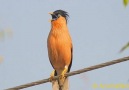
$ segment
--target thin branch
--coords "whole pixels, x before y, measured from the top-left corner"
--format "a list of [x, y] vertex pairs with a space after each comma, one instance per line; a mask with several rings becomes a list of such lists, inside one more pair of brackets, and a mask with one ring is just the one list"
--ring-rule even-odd
[[[65, 76], [68, 76], [66, 77], [71, 76], [78, 74], [86, 72], [100, 68], [104, 67], [118, 63], [123, 62], [129, 60], [129, 56], [127, 57], [126, 57], [118, 59], [103, 63], [97, 65], [91, 66], [87, 68], [82, 69], [68, 73], [67, 72]], [[26, 84], [22, 85], [7, 89], [5, 90], [17, 90], [29, 87], [41, 84], [49, 82], [49, 78], [41, 80]], [[58, 76], [56, 76], [52, 79], [55, 80], [56, 80], [60, 77]]]

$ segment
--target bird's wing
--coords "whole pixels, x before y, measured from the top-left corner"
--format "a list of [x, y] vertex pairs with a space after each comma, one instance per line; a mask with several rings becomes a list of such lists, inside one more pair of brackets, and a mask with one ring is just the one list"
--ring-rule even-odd
[[73, 46], [71, 44], [71, 58], [70, 65], [68, 67], [68, 71], [69, 73], [72, 65], [73, 53]]

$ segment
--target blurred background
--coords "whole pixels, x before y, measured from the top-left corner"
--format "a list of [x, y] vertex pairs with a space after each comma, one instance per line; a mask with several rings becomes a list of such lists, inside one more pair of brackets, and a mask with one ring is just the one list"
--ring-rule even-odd
[[[73, 64], [71, 70], [72, 71], [87, 67], [112, 60], [127, 56], [129, 55], [129, 50], [128, 48], [121, 53], [119, 53], [122, 47], [128, 43], [129, 39], [129, 7], [125, 1], [128, 0], [124, 0], [124, 5], [122, 0], [84, 0], [86, 1], [78, 0], [20, 0], [0, 0], [0, 90], [6, 89], [12, 87], [20, 85], [47, 78], [49, 77], [51, 72], [53, 69], [49, 61], [47, 53], [47, 37], [51, 27], [50, 21], [51, 17], [48, 13], [60, 9], [64, 10], [68, 12], [70, 16], [68, 23], [69, 30], [73, 41], [74, 50], [73, 57]], [[70, 77], [70, 90], [104, 90], [101, 88], [93, 88], [94, 84], [129, 84], [129, 61], [95, 70], [78, 75]], [[24, 89], [25, 90], [51, 90], [51, 83], [47, 83]], [[129, 90], [127, 89], [119, 89], [120, 90]], [[112, 90], [112, 89], [108, 89], [108, 90]]]

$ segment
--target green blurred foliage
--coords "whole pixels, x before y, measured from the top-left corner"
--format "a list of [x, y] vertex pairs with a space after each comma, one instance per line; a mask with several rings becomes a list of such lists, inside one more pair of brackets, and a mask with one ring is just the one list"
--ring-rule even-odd
[[129, 0], [123, 0], [124, 5], [127, 6], [129, 2]]
[[6, 29], [0, 31], [0, 41], [4, 41], [5, 39], [5, 37], [10, 38], [14, 37], [13, 36], [13, 32], [10, 28], [6, 28]]
[[[129, 42], [121, 48], [120, 52], [122, 52], [126, 50], [128, 47], [129, 49]], [[125, 6], [127, 6], [129, 2], [129, 0], [123, 0], [124, 7]]]
[[0, 40], [3, 40], [5, 36], [4, 33], [3, 29], [1, 32], [0, 30]]
[[[3, 30], [0, 30], [0, 41], [5, 41], [5, 38], [10, 38], [8, 39], [12, 38], [13, 34], [13, 31], [9, 28], [7, 28]], [[2, 63], [4, 59], [4, 57], [2, 56], [0, 56], [0, 63]]]
[[3, 56], [0, 56], [0, 64], [3, 60]]
[[128, 47], [129, 49], [129, 41], [126, 45], [121, 48], [120, 52], [122, 52], [126, 50]]

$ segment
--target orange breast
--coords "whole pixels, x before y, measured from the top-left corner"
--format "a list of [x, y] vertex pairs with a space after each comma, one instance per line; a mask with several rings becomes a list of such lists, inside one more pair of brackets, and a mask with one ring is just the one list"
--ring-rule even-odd
[[[71, 61], [71, 45], [72, 47], [71, 39], [68, 32], [58, 32], [56, 36], [52, 35], [52, 34], [51, 32], [48, 38], [48, 53], [50, 61], [54, 68], [54, 69], [58, 70], [60, 69], [64, 69], [65, 65], [68, 65], [68, 67]], [[61, 33], [62, 33], [61, 35], [57, 35]]]
[[49, 34], [47, 42], [48, 49], [48, 53], [49, 59], [54, 69], [59, 70], [63, 70], [66, 64], [68, 67], [71, 61], [71, 55], [72, 55], [71, 53], [72, 43], [68, 30], [66, 23], [66, 20], [62, 17], [59, 18], [57, 20], [53, 21], [52, 22], [52, 28]]

